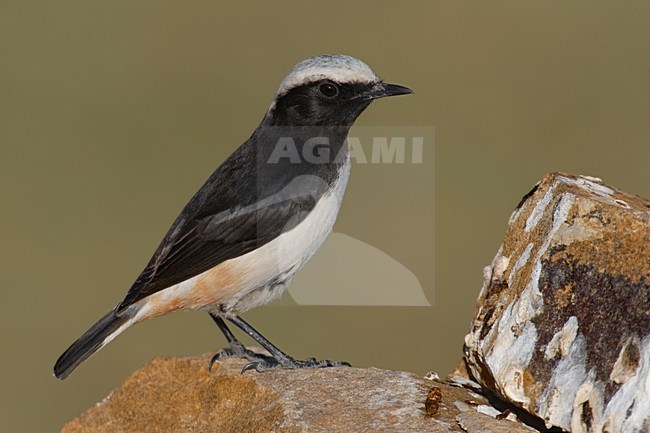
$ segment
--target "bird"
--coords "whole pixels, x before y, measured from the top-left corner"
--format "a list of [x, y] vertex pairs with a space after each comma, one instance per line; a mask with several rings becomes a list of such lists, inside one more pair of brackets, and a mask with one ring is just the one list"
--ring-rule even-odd
[[[265, 115], [250, 137], [219, 166], [189, 201], [173, 223], [144, 269], [118, 304], [101, 318], [60, 356], [54, 367], [55, 378], [64, 379], [85, 360], [131, 326], [148, 319], [183, 310], [203, 310], [209, 314], [230, 345], [216, 353], [210, 361], [209, 368], [217, 361], [240, 356], [250, 361], [241, 371], [255, 370], [292, 369], [349, 366], [347, 362], [314, 359], [298, 360], [284, 353], [240, 317], [242, 313], [279, 298], [294, 276], [317, 251], [333, 228], [348, 181], [351, 163], [346, 138], [357, 117], [376, 99], [413, 93], [410, 88], [382, 81], [365, 62], [349, 55], [333, 54], [311, 57], [296, 64], [281, 82]], [[245, 347], [228, 328], [226, 320], [238, 327], [265, 349], [267, 353], [258, 353]]]

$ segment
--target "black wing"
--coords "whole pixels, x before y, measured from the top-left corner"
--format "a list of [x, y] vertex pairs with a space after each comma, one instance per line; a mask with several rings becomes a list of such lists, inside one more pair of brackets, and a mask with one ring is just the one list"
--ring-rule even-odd
[[130, 289], [117, 310], [121, 310], [154, 293], [179, 283], [210, 269], [226, 260], [237, 257], [256, 249], [298, 224], [314, 206], [327, 187], [327, 183], [322, 178], [305, 168], [271, 166], [257, 163], [256, 149], [252, 143], [247, 142], [225, 161], [206, 182], [185, 207], [168, 232], [144, 270]]

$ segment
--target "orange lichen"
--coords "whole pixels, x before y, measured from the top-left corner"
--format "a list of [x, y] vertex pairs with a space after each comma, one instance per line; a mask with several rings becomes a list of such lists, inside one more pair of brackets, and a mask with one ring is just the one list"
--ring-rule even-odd
[[[206, 358], [180, 359], [172, 362], [163, 359], [156, 359], [146, 368], [137, 371], [101, 405], [90, 409], [64, 427], [61, 433], [92, 433], [149, 432], [156, 433], [206, 431], [246, 433], [269, 432], [290, 433], [281, 427], [283, 412], [274, 392], [260, 386], [252, 380], [243, 376], [208, 372]], [[170, 379], [161, 381], [161, 376]]]

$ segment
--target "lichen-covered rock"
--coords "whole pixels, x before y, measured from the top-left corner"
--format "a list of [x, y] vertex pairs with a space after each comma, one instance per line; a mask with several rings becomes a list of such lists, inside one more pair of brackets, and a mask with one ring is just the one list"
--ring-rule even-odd
[[465, 361], [473, 377], [502, 398], [543, 419], [546, 424], [575, 432], [650, 432], [650, 201], [605, 185], [600, 179], [562, 174], [552, 174], [547, 176], [526, 195], [511, 217], [504, 241], [491, 265], [487, 267], [471, 330], [465, 339]]
[[452, 432], [485, 433], [497, 432], [530, 433], [534, 430], [510, 419], [495, 419], [499, 412], [489, 406], [487, 399], [463, 387], [467, 382], [442, 381], [422, 378], [410, 373], [369, 368], [333, 368], [310, 370], [279, 370], [262, 373], [248, 372], [243, 375], [239, 373], [247, 361], [235, 359], [216, 364], [211, 373], [207, 368], [210, 355], [193, 358], [158, 358], [137, 371], [104, 400], [64, 426], [62, 433], [180, 432], [187, 433], [227, 432], [232, 433], [361, 433], [366, 432], [423, 433]]

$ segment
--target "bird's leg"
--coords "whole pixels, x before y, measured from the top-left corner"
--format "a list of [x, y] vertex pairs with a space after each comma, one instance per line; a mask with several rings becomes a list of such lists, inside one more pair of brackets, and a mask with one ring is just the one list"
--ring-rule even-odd
[[263, 360], [257, 360], [250, 363], [243, 367], [241, 373], [254, 369], [259, 372], [275, 369], [293, 369], [350, 366], [349, 362], [341, 361], [317, 360], [313, 357], [306, 360], [296, 360], [283, 352], [264, 337], [250, 325], [238, 316], [227, 318], [246, 333], [270, 353], [273, 357]]
[[212, 313], [208, 313], [224, 335], [230, 347], [221, 350], [211, 358], [209, 365], [209, 371], [211, 371], [213, 364], [217, 361], [221, 361], [229, 358], [238, 357], [246, 358], [251, 361], [260, 362], [264, 362], [274, 359], [265, 355], [256, 353], [248, 349], [239, 341], [237, 339], [220, 316]]

